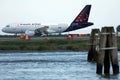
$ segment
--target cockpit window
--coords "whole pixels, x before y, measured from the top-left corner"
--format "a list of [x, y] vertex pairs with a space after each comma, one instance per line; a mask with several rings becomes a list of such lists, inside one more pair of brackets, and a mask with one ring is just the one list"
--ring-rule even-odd
[[8, 24], [6, 27], [10, 27]]

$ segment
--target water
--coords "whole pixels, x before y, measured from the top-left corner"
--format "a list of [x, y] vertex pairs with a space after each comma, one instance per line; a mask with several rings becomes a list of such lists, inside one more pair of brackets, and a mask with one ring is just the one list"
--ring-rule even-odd
[[87, 52], [24, 52], [13, 52], [8, 53], [0, 53], [0, 80], [120, 80], [120, 75], [112, 76], [114, 75], [112, 75], [108, 77], [103, 76], [99, 75], [96, 74], [96, 65], [95, 63], [91, 63], [87, 62]]

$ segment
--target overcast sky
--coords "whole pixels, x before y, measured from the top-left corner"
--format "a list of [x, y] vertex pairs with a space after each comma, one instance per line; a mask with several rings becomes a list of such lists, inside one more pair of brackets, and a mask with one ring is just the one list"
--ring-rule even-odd
[[5, 25], [13, 23], [33, 23], [50, 24], [54, 24], [65, 23], [70, 24], [83, 8], [85, 5], [90, 4], [92, 5], [91, 11], [90, 13], [89, 22], [94, 22], [94, 25], [84, 29], [76, 30], [78, 31], [74, 31], [71, 33], [90, 33], [91, 31], [91, 29], [98, 28], [100, 28], [104, 26], [113, 26], [116, 28], [119, 24], [120, 26], [120, 0], [0, 0], [0, 34], [4, 34], [3, 33], [1, 30]]

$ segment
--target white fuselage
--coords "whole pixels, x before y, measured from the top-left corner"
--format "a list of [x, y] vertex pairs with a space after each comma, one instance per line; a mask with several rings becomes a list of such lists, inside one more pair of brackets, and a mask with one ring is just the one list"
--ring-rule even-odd
[[50, 25], [46, 25], [36, 24], [11, 24], [6, 26], [1, 30], [6, 33], [11, 33], [18, 34], [25, 33], [27, 31], [35, 31], [36, 29], [43, 28], [46, 26], [48, 27], [47, 30], [48, 33], [57, 33], [62, 32], [68, 28], [68, 25], [66, 24]]

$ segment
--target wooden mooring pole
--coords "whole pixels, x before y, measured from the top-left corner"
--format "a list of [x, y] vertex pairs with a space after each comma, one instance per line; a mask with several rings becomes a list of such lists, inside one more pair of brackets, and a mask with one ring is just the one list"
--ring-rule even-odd
[[115, 34], [114, 28], [112, 27], [103, 27], [100, 34], [99, 33], [100, 36], [99, 43], [98, 47], [99, 45], [99, 49], [97, 49], [97, 56], [98, 54], [97, 60], [97, 64], [96, 73], [98, 74], [102, 74], [102, 69], [104, 65], [104, 74], [110, 74], [110, 66], [112, 63], [113, 74], [118, 74], [119, 72], [118, 56], [117, 51], [117, 40]]
[[87, 60], [90, 62], [94, 61], [95, 63], [97, 59], [96, 47], [96, 43], [98, 39], [99, 36], [95, 34], [99, 34], [100, 32], [100, 30], [98, 29], [92, 29], [90, 39], [89, 49], [88, 56]]

